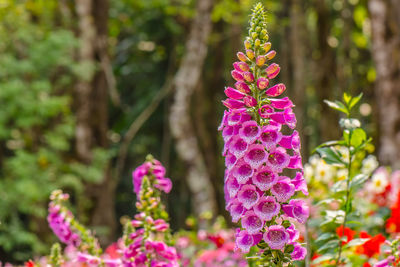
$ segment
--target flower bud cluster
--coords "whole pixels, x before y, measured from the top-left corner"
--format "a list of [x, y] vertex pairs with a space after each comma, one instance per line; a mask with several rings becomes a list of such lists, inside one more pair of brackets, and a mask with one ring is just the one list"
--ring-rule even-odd
[[175, 248], [163, 242], [169, 239], [169, 225], [166, 221], [167, 217], [161, 202], [160, 195], [160, 191], [171, 192], [172, 184], [169, 178], [165, 178], [165, 169], [160, 162], [149, 156], [146, 162], [137, 168], [133, 173], [133, 178], [134, 190], [137, 194], [138, 199], [136, 205], [140, 213], [134, 216], [134, 220], [130, 221], [126, 227], [125, 236], [125, 247], [122, 252], [122, 262], [124, 267], [145, 266], [157, 266], [170, 267], [179, 266], [177, 252]]
[[74, 220], [74, 215], [68, 210], [61, 204], [69, 199], [69, 195], [64, 193], [60, 190], [56, 190], [52, 192], [51, 197], [50, 196], [51, 201], [49, 204], [47, 220], [51, 229], [61, 242], [68, 245], [79, 246], [81, 242], [81, 238], [75, 229], [71, 225], [72, 220]]
[[[268, 41], [268, 34], [266, 30], [265, 15], [262, 5], [258, 4], [253, 11], [250, 26], [249, 35], [244, 43], [246, 51], [237, 54], [239, 61], [233, 64], [232, 77], [236, 80], [235, 88], [228, 87], [224, 90], [228, 98], [222, 102], [228, 109], [224, 114], [220, 127], [224, 141], [225, 170], [225, 192], [227, 204], [226, 208], [230, 212], [233, 222], [240, 222], [241, 227], [236, 233], [236, 245], [244, 252], [249, 252], [251, 247], [257, 246], [264, 250], [263, 258], [271, 258], [279, 253], [272, 253], [271, 250], [282, 252], [282, 257], [298, 260], [303, 259], [307, 250], [297, 242], [299, 234], [294, 225], [288, 219], [296, 221], [301, 224], [305, 223], [309, 215], [309, 209], [304, 200], [291, 198], [299, 191], [308, 194], [307, 187], [303, 174], [299, 133], [294, 130], [296, 123], [296, 117], [292, 110], [293, 104], [288, 97], [278, 98], [286, 89], [285, 85], [281, 83], [274, 85], [272, 81], [278, 74], [280, 70], [279, 65], [274, 63], [266, 63], [276, 55], [276, 51], [270, 51], [271, 45]], [[288, 135], [281, 134], [284, 127], [291, 129], [292, 133]], [[293, 178], [287, 176], [287, 169], [296, 170]]]

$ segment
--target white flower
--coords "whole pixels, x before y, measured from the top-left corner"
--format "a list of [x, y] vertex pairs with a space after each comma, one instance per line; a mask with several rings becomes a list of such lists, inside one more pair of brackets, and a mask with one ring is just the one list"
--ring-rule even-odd
[[338, 179], [339, 180], [343, 180], [347, 178], [348, 176], [348, 170], [343, 168], [338, 170], [336, 175]]
[[314, 169], [311, 165], [307, 163], [307, 164], [304, 165], [304, 176], [307, 182], [311, 181], [314, 174]]
[[379, 164], [375, 156], [371, 155], [368, 156], [368, 157], [363, 160], [362, 165], [361, 172], [368, 175], [372, 173], [378, 166]]
[[371, 182], [368, 185], [368, 189], [374, 193], [377, 194], [383, 193], [385, 189], [389, 183], [389, 181], [387, 173], [385, 170], [377, 170], [372, 176]]
[[328, 164], [323, 160], [321, 159], [317, 165], [315, 169], [315, 179], [319, 181], [322, 181], [326, 183], [332, 180], [334, 176], [336, 171], [335, 167], [332, 166]]

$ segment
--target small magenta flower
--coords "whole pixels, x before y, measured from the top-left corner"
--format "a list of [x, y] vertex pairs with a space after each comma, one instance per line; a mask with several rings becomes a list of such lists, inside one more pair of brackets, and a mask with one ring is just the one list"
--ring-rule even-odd
[[259, 202], [254, 206], [254, 211], [256, 215], [260, 218], [265, 221], [269, 221], [275, 216], [279, 214], [280, 210], [280, 204], [276, 201], [274, 197], [270, 196], [265, 196], [261, 198], [260, 198]]
[[285, 246], [289, 239], [289, 235], [284, 227], [279, 225], [274, 225], [269, 227], [268, 227], [266, 231], [263, 236], [264, 241], [269, 245], [271, 249], [281, 249]]
[[272, 99], [270, 100], [270, 104], [273, 108], [278, 109], [285, 109], [293, 107], [293, 103], [292, 102], [288, 97], [283, 97], [285, 98], [277, 99]]
[[241, 92], [247, 94], [251, 93], [251, 90], [247, 84], [243, 82], [236, 82], [235, 84], [235, 88]]
[[253, 143], [259, 136], [261, 132], [259, 127], [256, 121], [251, 120], [243, 123], [242, 126], [239, 131], [239, 136], [243, 139], [248, 143]]
[[246, 154], [245, 153], [244, 161], [248, 163], [254, 169], [256, 169], [262, 165], [266, 160], [268, 156], [267, 152], [265, 150], [264, 146], [260, 144], [253, 144], [249, 146], [249, 147]]
[[237, 167], [234, 168], [233, 173], [233, 174], [236, 178], [239, 184], [244, 184], [252, 177], [254, 173], [254, 169], [252, 168], [250, 164], [246, 163], [243, 159], [240, 159], [237, 164]]
[[244, 228], [245, 228], [249, 234], [255, 234], [259, 232], [260, 232], [264, 225], [264, 223], [262, 219], [253, 211], [247, 211], [244, 215], [241, 222], [242, 222], [243, 229]]
[[231, 87], [227, 87], [224, 92], [225, 92], [225, 95], [230, 98], [238, 100], [244, 99], [243, 98], [245, 95], [245, 93], [243, 93], [238, 90], [234, 89]]
[[257, 173], [252, 177], [252, 181], [261, 191], [265, 191], [271, 189], [271, 188], [278, 180], [278, 175], [270, 169], [265, 167], [260, 169], [259, 169]]
[[249, 209], [257, 203], [260, 197], [258, 191], [257, 191], [255, 186], [251, 185], [244, 185], [240, 190], [238, 193], [238, 199], [243, 205], [246, 209]]
[[261, 131], [260, 139], [265, 147], [266, 147], [270, 149], [274, 148], [279, 142], [280, 145], [280, 142], [283, 137], [282, 133], [279, 130], [279, 128], [269, 125], [267, 126], [263, 126], [262, 130]]
[[279, 202], [285, 202], [288, 200], [294, 195], [295, 191], [295, 186], [291, 183], [290, 178], [286, 177], [280, 180], [272, 186], [271, 191], [272, 193], [276, 198]]
[[245, 105], [245, 106], [250, 107], [255, 107], [257, 105], [257, 101], [254, 97], [247, 95], [243, 98], [243, 101]]
[[245, 155], [246, 152], [248, 147], [248, 142], [247, 144], [246, 140], [239, 136], [234, 136], [231, 143], [229, 148], [231, 153], [237, 157], [238, 158], [240, 158]]
[[240, 82], [244, 82], [245, 80], [241, 72], [237, 71], [238, 70], [233, 70], [231, 73], [232, 77], [237, 81]]
[[232, 217], [232, 221], [236, 223], [237, 222], [241, 219], [243, 214], [244, 214], [246, 210], [243, 205], [243, 204], [238, 201], [236, 201], [230, 206], [230, 210]]
[[254, 240], [253, 236], [246, 231], [247, 230], [243, 230], [239, 232], [236, 237], [236, 246], [242, 250], [243, 252], [248, 253], [250, 249], [253, 245], [254, 244]]
[[303, 260], [305, 257], [307, 253], [307, 249], [297, 243], [294, 243], [294, 249], [292, 253], [291, 254], [292, 259], [295, 260]]
[[236, 195], [240, 188], [240, 186], [235, 177], [231, 176], [225, 181], [228, 192], [231, 198], [232, 198]]
[[243, 101], [232, 99], [229, 98], [221, 102], [228, 108], [233, 109], [239, 109], [244, 107], [245, 106]]
[[286, 89], [286, 86], [284, 84], [280, 83], [278, 84], [273, 86], [266, 90], [266, 92], [265, 92], [267, 96], [274, 97], [281, 95]]
[[246, 82], [250, 82], [250, 83], [254, 81], [254, 76], [251, 72], [245, 71], [247, 72], [243, 72], [242, 74]]
[[286, 215], [295, 219], [300, 223], [305, 223], [307, 219], [309, 216], [309, 209], [305, 202], [305, 201], [298, 199], [291, 199], [289, 203], [282, 206], [282, 210], [284, 211]]
[[280, 68], [278, 64], [274, 63], [270, 65], [266, 68], [266, 71], [265, 69], [267, 75], [269, 79], [272, 79], [276, 77], [279, 73], [280, 72]]

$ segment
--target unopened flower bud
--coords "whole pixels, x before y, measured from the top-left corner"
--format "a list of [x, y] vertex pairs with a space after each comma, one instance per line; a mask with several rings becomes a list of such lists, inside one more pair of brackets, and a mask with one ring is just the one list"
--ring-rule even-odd
[[279, 83], [270, 88], [265, 91], [266, 95], [273, 97], [279, 96], [280, 95], [286, 90], [286, 86], [282, 83]]
[[250, 59], [254, 59], [255, 56], [254, 51], [253, 51], [249, 49], [247, 49], [246, 52], [247, 57]]
[[152, 224], [154, 223], [154, 221], [149, 215], [148, 217], [146, 217], [145, 221], [147, 222], [145, 223]]
[[257, 87], [261, 90], [262, 90], [268, 87], [269, 83], [269, 80], [266, 78], [262, 77], [258, 79], [257, 82]]
[[253, 107], [257, 105], [257, 100], [253, 97], [248, 95], [246, 96], [245, 96], [243, 100], [245, 105], [248, 107]]
[[267, 52], [269, 51], [272, 45], [270, 42], [268, 42], [264, 44], [263, 47], [264, 51]]
[[247, 71], [249, 71], [250, 68], [246, 63], [242, 62], [236, 62], [232, 64], [234, 65], [233, 66], [235, 69], [236, 70], [240, 72]]
[[266, 68], [266, 72], [269, 79], [273, 79], [274, 78], [279, 74], [280, 70], [280, 68], [278, 64], [274, 63], [270, 65]]
[[236, 89], [241, 92], [247, 94], [251, 93], [251, 90], [247, 84], [243, 82], [236, 82], [235, 85]]
[[237, 55], [238, 59], [243, 62], [246, 62], [248, 59], [244, 53], [242, 52], [238, 52]]
[[266, 54], [267, 59], [270, 60], [274, 58], [276, 54], [276, 51], [274, 50], [272, 50]]
[[268, 39], [268, 33], [266, 29], [264, 29], [261, 31], [261, 35], [264, 36], [265, 39]]
[[241, 98], [242, 100], [245, 95], [245, 93], [241, 92], [238, 90], [236, 90], [231, 87], [227, 87], [224, 91], [227, 97], [234, 99], [240, 100]]
[[235, 70], [231, 72], [232, 77], [237, 81], [242, 81], [243, 83], [244, 79], [243, 75], [239, 72]]
[[244, 45], [246, 49], [250, 49], [251, 48], [251, 44], [249, 40], [250, 39], [246, 39], [244, 42]]
[[254, 41], [258, 36], [259, 35], [255, 32], [253, 32], [252, 31], [251, 36]]
[[136, 220], [132, 220], [131, 223], [132, 226], [135, 227], [139, 227], [144, 223], [142, 221]]
[[261, 27], [257, 26], [255, 30], [257, 31], [255, 32], [261, 32]]
[[256, 64], [261, 67], [262, 66], [265, 64], [266, 60], [265, 56], [258, 56], [256, 59]]
[[261, 43], [262, 42], [258, 39], [256, 39], [255, 42], [254, 42], [256, 47], [259, 47]]
[[254, 80], [254, 75], [250, 72], [243, 72], [243, 76], [246, 81], [249, 82], [253, 82]]

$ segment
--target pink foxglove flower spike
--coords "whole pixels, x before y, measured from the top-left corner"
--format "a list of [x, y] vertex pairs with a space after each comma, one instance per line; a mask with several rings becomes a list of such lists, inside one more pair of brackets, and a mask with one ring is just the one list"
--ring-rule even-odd
[[[223, 154], [226, 158], [225, 187], [227, 209], [231, 214], [233, 222], [239, 222], [240, 226], [236, 235], [236, 247], [246, 253], [251, 252], [252, 259], [256, 258], [258, 263], [263, 266], [281, 264], [283, 259], [287, 262], [305, 259], [306, 249], [298, 242], [299, 234], [293, 223], [305, 223], [309, 215], [309, 210], [305, 201], [294, 198], [300, 192], [307, 195], [307, 186], [303, 177], [303, 170], [300, 152], [300, 142], [299, 133], [294, 130], [296, 123], [296, 118], [293, 112], [293, 102], [287, 97], [282, 96], [287, 88], [283, 83], [277, 83], [272, 80], [279, 75], [280, 69], [278, 64], [269, 62], [276, 54], [268, 40], [264, 8], [261, 4], [257, 4], [253, 11], [250, 23], [249, 36], [245, 41], [245, 51], [236, 53], [239, 60], [233, 64], [232, 78], [236, 80], [235, 88], [227, 87], [224, 91], [228, 98], [222, 102], [228, 109], [224, 114], [220, 128], [225, 143]], [[293, 169], [297, 172], [287, 172], [286, 169]], [[295, 173], [292, 177], [288, 177], [287, 173]], [[288, 136], [287, 131], [293, 131]]]

